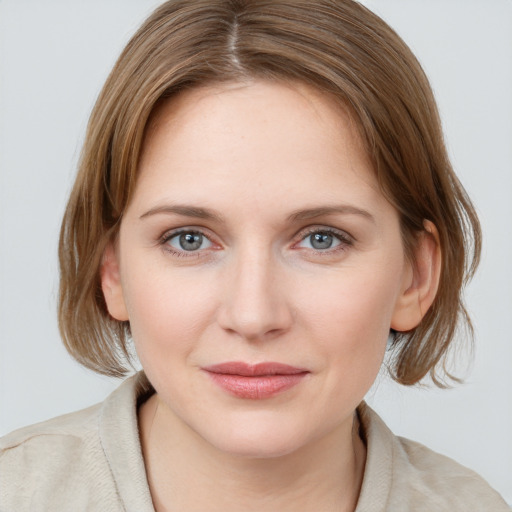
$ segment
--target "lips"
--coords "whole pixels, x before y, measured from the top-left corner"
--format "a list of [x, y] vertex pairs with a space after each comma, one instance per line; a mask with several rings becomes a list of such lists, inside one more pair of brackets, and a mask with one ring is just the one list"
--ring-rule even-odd
[[212, 381], [228, 393], [239, 398], [252, 399], [262, 399], [269, 398], [285, 391], [299, 384], [309, 372], [308, 370], [274, 362], [268, 362], [252, 365], [242, 362], [227, 362], [203, 368]]

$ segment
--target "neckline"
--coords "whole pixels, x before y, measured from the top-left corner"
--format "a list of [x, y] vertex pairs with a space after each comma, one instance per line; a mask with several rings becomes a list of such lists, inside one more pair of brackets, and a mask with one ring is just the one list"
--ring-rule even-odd
[[[120, 497], [126, 510], [140, 512], [155, 512], [147, 480], [138, 427], [138, 408], [155, 392], [143, 370], [125, 380], [104, 402], [101, 411], [99, 428], [101, 444], [111, 470]], [[393, 462], [393, 435], [381, 418], [363, 401], [356, 409], [359, 422], [359, 434], [366, 446], [366, 462], [358, 501], [355, 512], [384, 512], [388, 503], [392, 480]], [[375, 503], [379, 503], [379, 509], [375, 508]]]

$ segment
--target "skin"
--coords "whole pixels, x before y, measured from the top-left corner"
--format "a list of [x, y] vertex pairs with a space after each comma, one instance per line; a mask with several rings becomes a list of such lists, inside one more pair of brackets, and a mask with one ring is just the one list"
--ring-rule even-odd
[[[379, 189], [370, 164], [348, 116], [332, 100], [302, 85], [255, 81], [194, 89], [163, 104], [152, 118], [144, 144], [136, 190], [124, 216], [117, 242], [106, 250], [102, 268], [102, 285], [110, 315], [119, 320], [129, 320], [138, 356], [156, 392], [139, 410], [142, 447], [153, 501], [157, 510], [354, 511], [364, 472], [365, 447], [357, 432], [356, 409], [379, 373], [390, 328], [406, 331], [416, 326], [435, 298], [440, 258], [434, 226], [418, 238], [414, 266], [404, 254], [398, 214]], [[298, 385], [269, 399], [251, 400], [231, 396], [213, 383], [201, 368], [226, 361], [279, 362], [306, 369], [310, 372]], [[201, 233], [204, 237], [198, 250], [185, 251], [175, 230]], [[327, 249], [314, 245], [314, 232], [333, 244]]]

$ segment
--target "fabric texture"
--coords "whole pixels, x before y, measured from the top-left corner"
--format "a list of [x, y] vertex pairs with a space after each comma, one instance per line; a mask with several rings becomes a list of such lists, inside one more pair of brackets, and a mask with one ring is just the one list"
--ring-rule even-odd
[[[18, 430], [0, 439], [0, 512], [67, 512], [71, 511], [154, 512], [139, 440], [137, 417], [137, 405], [152, 391], [143, 372], [128, 379], [102, 403], [83, 410]], [[364, 478], [356, 512], [459, 512], [478, 511], [507, 512], [511, 510], [501, 497], [477, 474], [448, 458], [438, 454], [415, 442], [394, 436], [375, 412], [364, 403], [357, 409], [368, 448]]]

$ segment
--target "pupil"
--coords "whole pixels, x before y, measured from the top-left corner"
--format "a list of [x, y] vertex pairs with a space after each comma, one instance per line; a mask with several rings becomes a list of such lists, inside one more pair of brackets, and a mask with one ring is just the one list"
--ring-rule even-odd
[[202, 235], [198, 233], [187, 233], [180, 235], [179, 239], [181, 247], [185, 250], [188, 251], [199, 249], [202, 244]]
[[313, 235], [311, 243], [314, 248], [317, 249], [327, 249], [331, 247], [333, 240], [333, 236], [329, 234], [325, 233], [317, 233]]

